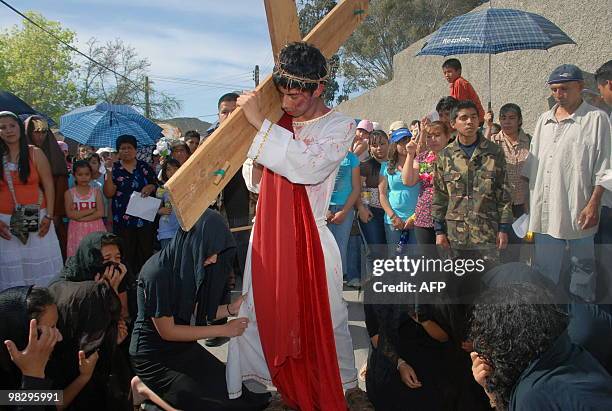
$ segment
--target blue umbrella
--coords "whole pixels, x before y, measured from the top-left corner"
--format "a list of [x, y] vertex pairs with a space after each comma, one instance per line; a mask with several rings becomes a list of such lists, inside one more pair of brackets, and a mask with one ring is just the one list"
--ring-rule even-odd
[[490, 8], [485, 10], [469, 13], [456, 17], [445, 24], [432, 35], [417, 55], [439, 55], [444, 56], [462, 54], [489, 54], [489, 98], [491, 87], [491, 64], [490, 55], [511, 51], [533, 49], [545, 50], [563, 44], [576, 44], [573, 40], [551, 21], [537, 14], [511, 9]]
[[82, 144], [86, 144], [95, 147], [114, 147], [117, 137], [127, 134], [134, 136], [141, 146], [154, 145], [157, 139], [161, 136], [162, 128], [136, 111], [132, 106], [122, 105], [113, 105], [105, 102], [94, 105], [78, 108], [60, 117], [60, 132], [65, 136]]
[[44, 114], [39, 112], [35, 110], [26, 103], [21, 99], [12, 93], [8, 92], [9, 91], [0, 90], [0, 111], [8, 111], [12, 112], [20, 117], [22, 121], [25, 120], [32, 115], [39, 115], [46, 119], [50, 126], [55, 126], [56, 124], [53, 120]]

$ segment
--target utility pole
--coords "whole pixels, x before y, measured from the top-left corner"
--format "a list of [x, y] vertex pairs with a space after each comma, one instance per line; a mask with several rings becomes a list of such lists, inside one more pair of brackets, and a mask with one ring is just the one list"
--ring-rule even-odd
[[254, 78], [256, 88], [259, 84], [260, 80], [260, 74], [259, 65], [256, 65], [255, 67], [254, 74]]
[[145, 90], [144, 88], [145, 94], [145, 117], [150, 118], [150, 106], [149, 95], [150, 91], [149, 78], [148, 76], [145, 76]]

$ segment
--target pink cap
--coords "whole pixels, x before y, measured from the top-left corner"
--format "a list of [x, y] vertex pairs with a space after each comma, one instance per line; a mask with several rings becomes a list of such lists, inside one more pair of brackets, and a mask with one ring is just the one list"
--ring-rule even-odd
[[68, 151], [68, 144], [63, 141], [57, 141], [57, 143], [62, 151]]
[[362, 129], [370, 133], [372, 132], [374, 128], [372, 123], [370, 120], [366, 120], [364, 119], [359, 122], [357, 126], [358, 129]]

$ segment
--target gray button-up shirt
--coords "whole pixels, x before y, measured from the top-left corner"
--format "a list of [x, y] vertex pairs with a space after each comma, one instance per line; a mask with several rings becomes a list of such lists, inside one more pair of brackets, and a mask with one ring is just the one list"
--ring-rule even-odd
[[579, 227], [578, 218], [590, 199], [595, 186], [599, 185], [605, 170], [609, 168], [612, 155], [611, 130], [610, 121], [606, 113], [584, 102], [571, 116], [558, 122], [555, 115], [557, 104], [551, 110], [542, 114], [537, 122], [530, 148], [530, 154], [523, 170], [523, 175], [529, 178], [530, 200], [530, 216], [529, 231], [546, 234], [559, 239], [577, 239], [596, 234], [597, 226], [584, 230]]

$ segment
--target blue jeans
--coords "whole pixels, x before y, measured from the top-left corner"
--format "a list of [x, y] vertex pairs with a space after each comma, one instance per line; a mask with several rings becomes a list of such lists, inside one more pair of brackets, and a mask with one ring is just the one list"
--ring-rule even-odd
[[360, 219], [359, 224], [364, 237], [365, 242], [369, 245], [382, 245], [386, 244], [385, 224], [384, 219], [385, 212], [382, 208], [374, 207], [369, 207], [370, 210], [373, 216], [371, 220], [367, 223], [363, 223]]
[[351, 235], [349, 239], [347, 255], [347, 282], [355, 278], [361, 279], [361, 268], [362, 246], [362, 238], [359, 234], [357, 235]]
[[[388, 255], [389, 257], [397, 255], [396, 247], [400, 240], [403, 230], [395, 230], [391, 224], [385, 224], [385, 230], [386, 234]], [[407, 230], [409, 234], [408, 244], [412, 245], [417, 244], [415, 234], [413, 229]]]
[[382, 251], [385, 250], [386, 240], [384, 216], [385, 214], [383, 208], [374, 207], [370, 207], [373, 217], [368, 223], [364, 223], [360, 220], [358, 220], [361, 232], [363, 235], [365, 244], [367, 245], [366, 264], [367, 272], [371, 273], [373, 269], [373, 260], [378, 259], [385, 258], [387, 253]]
[[[338, 224], [327, 223], [327, 225], [335, 239], [340, 250], [342, 265], [343, 275], [346, 276], [348, 271], [348, 265], [347, 256], [349, 239], [354, 217], [354, 210], [351, 209], [342, 223]], [[333, 214], [343, 209], [343, 205], [330, 205], [329, 209]]]
[[599, 227], [597, 234], [595, 236], [595, 244], [612, 244], [612, 209], [606, 206], [602, 206], [600, 214]]
[[569, 254], [570, 260], [575, 257], [580, 261], [588, 261], [595, 262], [594, 236], [591, 236], [579, 239], [569, 240], [558, 239], [546, 234], [535, 233], [535, 254], [534, 263], [540, 272], [554, 282], [554, 284], [559, 285], [561, 278], [561, 272], [566, 246], [569, 246]]

